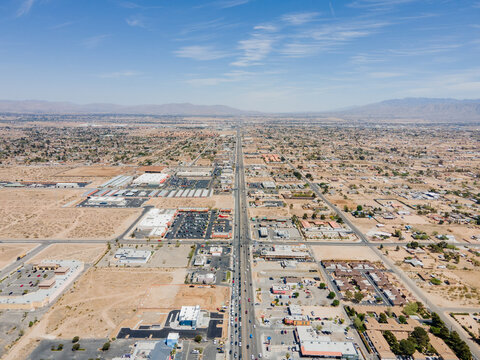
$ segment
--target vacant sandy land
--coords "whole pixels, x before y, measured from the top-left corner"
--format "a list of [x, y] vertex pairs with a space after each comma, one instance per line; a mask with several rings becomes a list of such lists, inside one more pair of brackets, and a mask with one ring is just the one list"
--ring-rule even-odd
[[28, 262], [31, 263], [40, 262], [44, 260], [77, 260], [86, 263], [95, 263], [101, 255], [102, 256], [107, 248], [106, 244], [54, 244], [49, 246], [38, 254]]
[[480, 272], [477, 270], [451, 270], [451, 272], [455, 275], [463, 282], [474, 288], [479, 288], [480, 286]]
[[274, 181], [273, 177], [267, 176], [264, 177], [258, 176], [253, 177], [247, 176], [245, 180], [248, 183], [259, 183], [267, 181]]
[[253, 217], [288, 217], [289, 215], [289, 210], [286, 208], [282, 207], [278, 208], [262, 207], [257, 207], [259, 208], [249, 208], [248, 211], [250, 216]]
[[264, 165], [265, 163], [263, 159], [264, 158], [258, 157], [245, 157], [244, 160], [245, 165]]
[[214, 195], [209, 198], [152, 198], [145, 203], [145, 205], [153, 205], [159, 208], [171, 209], [178, 208], [186, 207], [209, 208], [221, 208], [234, 209], [234, 198], [230, 195]]
[[314, 253], [316, 260], [368, 260], [373, 262], [380, 261], [380, 259], [370, 248], [361, 246], [311, 246]]
[[195, 165], [198, 166], [211, 166], [212, 164], [211, 160], [207, 158], [199, 158], [196, 163]]
[[134, 315], [140, 302], [154, 285], [165, 285], [164, 290], [168, 296], [175, 293], [170, 291], [170, 287], [175, 285], [166, 286], [181, 277], [183, 282], [185, 270], [178, 270], [174, 272], [181, 272], [180, 277], [168, 270], [100, 268], [90, 268], [74, 286], [72, 290], [65, 294], [52, 308], [41, 321], [39, 325], [44, 324], [44, 333], [39, 335], [48, 335], [56, 337], [70, 338], [76, 335], [83, 337], [100, 337], [115, 336], [114, 331], [121, 322], [130, 318]]
[[141, 213], [141, 209], [73, 208], [65, 208], [61, 206], [78, 199], [83, 190], [57, 189], [0, 189], [0, 196], [0, 238], [14, 239], [37, 238], [43, 238], [68, 239], [72, 238], [85, 239], [109, 239], [125, 230]]
[[480, 332], [480, 325], [470, 314], [468, 315], [455, 315], [455, 319], [462, 325], [469, 329], [473, 334], [479, 334]]
[[[0, 166], [0, 180], [5, 181], [51, 181], [58, 178], [58, 174], [67, 170], [71, 169], [71, 166], [40, 166], [36, 165], [32, 166], [25, 166], [18, 165], [14, 166]], [[66, 181], [63, 178], [62, 181]]]
[[177, 247], [172, 245], [173, 246], [164, 246], [158, 249], [152, 257], [149, 262], [150, 266], [155, 267], [169, 267], [173, 268], [178, 267], [187, 267], [188, 263], [188, 255], [191, 250], [190, 246], [186, 245], [181, 245]]
[[182, 306], [200, 305], [201, 309], [205, 310], [214, 311], [219, 307], [226, 304], [229, 292], [229, 287], [218, 287], [214, 288], [197, 286], [192, 288], [187, 285], [182, 284], [175, 286], [164, 286], [166, 285], [153, 286], [145, 297], [141, 302], [139, 308], [156, 309], [171, 310], [178, 309]]
[[129, 168], [123, 167], [118, 167], [96, 166], [92, 166], [88, 167], [79, 167], [68, 170], [63, 172], [59, 174], [59, 176], [82, 177], [107, 177], [116, 176], [128, 171]]
[[21, 255], [26, 253], [39, 245], [40, 244], [29, 244], [20, 243], [16, 244], [4, 244], [0, 245], [0, 269], [2, 269], [17, 259], [17, 257]]

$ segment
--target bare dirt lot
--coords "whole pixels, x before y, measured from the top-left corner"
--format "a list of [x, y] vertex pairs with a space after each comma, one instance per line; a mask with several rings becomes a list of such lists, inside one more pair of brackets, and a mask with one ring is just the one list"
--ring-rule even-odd
[[122, 167], [93, 166], [89, 167], [77, 167], [63, 172], [57, 175], [60, 176], [77, 177], [111, 177], [116, 176], [128, 171], [128, 168]]
[[226, 300], [229, 292], [229, 287], [218, 287], [214, 288], [203, 286], [190, 287], [187, 285], [182, 284], [175, 286], [170, 286], [160, 285], [151, 287], [147, 294], [141, 302], [139, 308], [153, 309], [151, 308], [169, 310], [178, 309], [182, 306], [196, 305], [200, 305], [201, 309], [213, 311], [219, 307], [226, 304]]
[[248, 210], [250, 217], [285, 217], [289, 216], [289, 210], [286, 208], [278, 208], [262, 207], [259, 207], [255, 208], [249, 208]]
[[83, 190], [61, 189], [0, 189], [0, 196], [2, 200], [0, 204], [0, 238], [13, 239], [39, 238], [72, 239], [108, 239], [120, 234], [124, 230], [140, 215], [141, 209], [74, 208], [66, 208], [62, 206], [78, 199]]
[[344, 246], [311, 246], [314, 253], [316, 260], [320, 261], [321, 260], [368, 260], [373, 262], [380, 261], [380, 259], [370, 248], [361, 246], [354, 246], [350, 247]]
[[[67, 171], [72, 168], [68, 166], [25, 166], [17, 165], [15, 166], [0, 166], [0, 180], [7, 181], [50, 181], [58, 178], [59, 173]], [[62, 181], [66, 181], [63, 178]]]
[[17, 259], [17, 257], [26, 253], [40, 244], [31, 244], [19, 243], [17, 244], [4, 244], [0, 245], [0, 269], [2, 269]]
[[72, 290], [65, 294], [52, 308], [41, 321], [39, 325], [44, 325], [44, 335], [70, 338], [78, 334], [84, 337], [100, 337], [115, 336], [117, 329], [121, 322], [134, 316], [142, 300], [152, 287], [162, 287], [166, 298], [171, 298], [171, 304], [175, 304], [176, 290], [172, 290], [173, 284], [183, 283], [186, 270], [167, 270], [100, 268], [91, 268], [74, 286]]
[[170, 267], [174, 268], [177, 267], [186, 267], [188, 264], [188, 255], [190, 251], [190, 246], [186, 245], [181, 245], [177, 247], [173, 245], [165, 246], [158, 249], [153, 255], [149, 262], [150, 266], [155, 267]]
[[214, 195], [209, 198], [152, 198], [145, 203], [145, 205], [153, 205], [158, 208], [165, 208], [165, 209], [186, 207], [209, 208], [221, 208], [234, 209], [234, 198], [230, 195]]
[[40, 262], [44, 260], [77, 260], [86, 263], [95, 263], [104, 253], [107, 248], [106, 244], [52, 244], [28, 261], [31, 263]]
[[260, 157], [246, 157], [244, 160], [245, 165], [263, 165], [265, 164], [264, 160]]
[[[130, 267], [167, 268], [185, 268], [188, 264], [188, 255], [191, 250], [190, 245], [178, 245], [180, 246], [172, 245], [157, 246], [145, 245], [122, 245], [121, 249], [129, 248], [139, 250], [144, 250], [153, 251], [152, 256], [146, 264], [131, 264]], [[114, 257], [114, 255], [118, 249], [117, 247], [113, 246], [106, 256], [98, 264], [98, 266], [116, 266], [123, 267], [124, 265], [119, 263]]]

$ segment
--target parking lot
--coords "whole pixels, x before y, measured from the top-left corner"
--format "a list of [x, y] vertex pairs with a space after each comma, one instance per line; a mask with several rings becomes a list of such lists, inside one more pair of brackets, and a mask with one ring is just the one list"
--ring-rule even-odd
[[212, 181], [212, 179], [201, 179], [199, 180], [195, 179], [191, 179], [183, 177], [178, 177], [174, 176], [170, 178], [166, 184], [166, 187], [179, 188], [203, 189], [205, 189], [209, 188]]
[[199, 211], [180, 211], [177, 215], [169, 231], [166, 235], [166, 239], [203, 239], [208, 238], [208, 233], [211, 233], [211, 218], [213, 211], [197, 212]]
[[122, 204], [107, 201], [102, 203], [97, 203], [93, 204], [89, 203], [89, 198], [86, 199], [77, 205], [77, 207], [103, 208], [137, 208], [142, 206], [144, 202], [148, 200], [148, 198], [145, 198], [130, 197], [128, 198], [124, 198], [125, 202]]
[[[81, 350], [76, 351], [72, 351], [72, 343], [71, 339], [42, 340], [31, 354], [28, 359], [34, 360], [43, 359], [59, 360], [84, 359], [110, 359], [116, 357], [120, 357], [126, 354], [130, 354], [132, 347], [137, 340], [131, 339], [120, 339], [110, 342], [110, 347], [108, 351], [102, 351], [101, 349], [104, 343], [108, 341], [108, 339], [80, 339], [79, 343]], [[59, 344], [63, 345], [62, 350], [59, 350]]]
[[213, 215], [213, 221], [212, 230], [213, 234], [230, 234], [232, 231], [232, 222], [230, 218], [220, 217], [218, 216], [218, 212], [214, 211], [216, 212]]
[[34, 270], [32, 265], [26, 265], [18, 270], [10, 276], [0, 283], [0, 288], [2, 296], [20, 296], [29, 292], [34, 292], [38, 290], [38, 286], [42, 281], [51, 279], [55, 276], [53, 270]]

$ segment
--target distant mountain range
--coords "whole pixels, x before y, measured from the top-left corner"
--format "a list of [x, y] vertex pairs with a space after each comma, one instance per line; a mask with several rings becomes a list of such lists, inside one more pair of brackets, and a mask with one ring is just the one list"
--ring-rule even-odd
[[383, 120], [422, 120], [433, 123], [438, 122], [480, 122], [480, 99], [470, 100], [442, 99], [438, 98], [407, 98], [403, 99], [393, 99], [367, 105], [355, 107], [345, 110], [333, 112], [331, 114], [338, 117], [381, 122]]
[[253, 114], [253, 112], [244, 111], [223, 105], [196, 105], [188, 103], [175, 103], [159, 105], [144, 105], [124, 106], [115, 104], [103, 103], [97, 103], [81, 105], [69, 102], [55, 102], [31, 100], [20, 101], [0, 100], [0, 112], [19, 113], [61, 114], [129, 114], [136, 115], [140, 114], [159, 115], [194, 115], [205, 116], [210, 115], [214, 116], [241, 115]]
[[[384, 101], [337, 111], [325, 112], [313, 112], [291, 113], [287, 116], [298, 117], [312, 116], [333, 117], [348, 120], [375, 122], [410, 122], [419, 120], [430, 123], [460, 122], [465, 123], [480, 123], [480, 99], [470, 100], [443, 99], [433, 98], [404, 98]], [[0, 100], [0, 112], [40, 114], [111, 114], [154, 115], [217, 116], [264, 115], [270, 114], [243, 110], [221, 105], [196, 105], [188, 103], [177, 103], [158, 105], [143, 105], [127, 106], [105, 103], [98, 103], [81, 105], [69, 102], [53, 102], [32, 100], [20, 101]], [[286, 114], [277, 113], [269, 115], [281, 116]]]

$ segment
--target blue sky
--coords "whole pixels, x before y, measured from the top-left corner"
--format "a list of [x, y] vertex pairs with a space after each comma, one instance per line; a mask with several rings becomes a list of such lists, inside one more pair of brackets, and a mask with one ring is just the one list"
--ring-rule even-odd
[[424, 97], [480, 98], [480, 0], [434, 0], [208, 0], [202, 1], [154, 0], [0, 0], [0, 99], [33, 99], [82, 103], [105, 102], [124, 104], [187, 102], [198, 104], [222, 104], [250, 110], [282, 112], [295, 111], [321, 111], [374, 102], [391, 98]]

